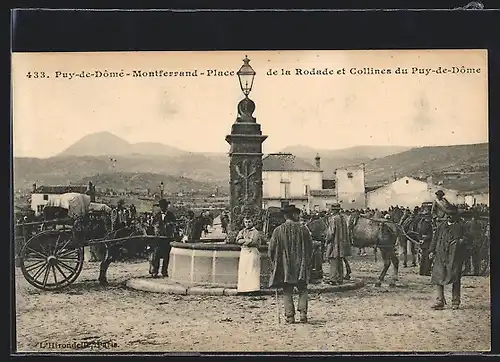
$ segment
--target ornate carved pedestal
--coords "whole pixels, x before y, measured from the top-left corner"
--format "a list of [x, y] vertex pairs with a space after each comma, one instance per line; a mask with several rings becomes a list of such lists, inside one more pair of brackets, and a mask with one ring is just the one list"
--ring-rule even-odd
[[229, 154], [230, 158], [230, 196], [231, 218], [230, 230], [227, 242], [233, 243], [237, 234], [243, 227], [242, 221], [245, 216], [250, 216], [259, 230], [262, 230], [262, 144], [267, 137], [266, 135], [262, 135], [261, 126], [252, 115], [255, 109], [255, 103], [247, 97], [238, 103], [238, 116], [235, 123], [232, 125], [231, 134], [226, 136], [226, 140], [231, 146]]

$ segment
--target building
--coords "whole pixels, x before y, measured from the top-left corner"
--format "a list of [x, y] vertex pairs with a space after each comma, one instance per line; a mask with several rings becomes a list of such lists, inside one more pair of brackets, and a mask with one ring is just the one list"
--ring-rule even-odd
[[297, 207], [303, 209], [308, 209], [311, 202], [310, 190], [322, 190], [322, 170], [316, 166], [309, 163], [289, 153], [274, 153], [266, 156], [263, 159], [262, 177], [263, 181], [263, 208], [274, 207], [281, 207], [287, 204], [293, 204]]
[[294, 204], [299, 208], [309, 212], [327, 210], [340, 203], [342, 207], [348, 209], [365, 207], [364, 172], [364, 166], [353, 166], [336, 170], [334, 179], [324, 178], [323, 172], [321, 168], [321, 160], [319, 155], [316, 156], [314, 165], [289, 153], [276, 153], [267, 155], [263, 159], [263, 208], [274, 207], [281, 207], [287, 204]]
[[364, 164], [349, 166], [337, 169], [335, 172], [335, 186], [337, 199], [342, 208], [347, 210], [352, 209], [362, 209], [366, 207], [365, 180], [365, 175]]
[[489, 205], [489, 192], [465, 192], [462, 194], [464, 199], [463, 203], [468, 205], [470, 206], [474, 206], [478, 204], [482, 204], [490, 206]]
[[405, 176], [400, 178], [393, 182], [375, 189], [366, 194], [366, 207], [373, 209], [386, 210], [391, 206], [400, 205], [398, 206], [413, 208], [420, 205], [424, 202], [429, 202], [435, 200], [435, 191], [440, 190], [445, 191], [445, 197], [451, 202], [455, 204], [459, 204], [463, 203], [464, 198], [457, 190], [446, 189], [433, 184], [431, 176], [424, 182], [417, 179]]
[[90, 181], [88, 185], [63, 185], [45, 186], [41, 186], [37, 187], [34, 183], [31, 196], [31, 208], [35, 213], [36, 216], [38, 216], [42, 213], [43, 209], [47, 203], [51, 200], [56, 199], [60, 195], [71, 192], [81, 193], [90, 195], [92, 200], [95, 201], [95, 185], [94, 187]]

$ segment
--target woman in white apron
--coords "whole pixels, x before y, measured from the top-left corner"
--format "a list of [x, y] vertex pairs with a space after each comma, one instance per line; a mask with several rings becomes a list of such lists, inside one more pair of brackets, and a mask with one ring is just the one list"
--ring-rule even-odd
[[250, 218], [244, 218], [244, 228], [238, 234], [236, 240], [237, 244], [241, 245], [241, 249], [239, 261], [238, 278], [238, 284], [237, 289], [238, 293], [248, 293], [255, 292], [260, 290], [260, 254], [258, 247], [260, 244], [260, 235], [258, 230], [254, 227], [253, 222]]

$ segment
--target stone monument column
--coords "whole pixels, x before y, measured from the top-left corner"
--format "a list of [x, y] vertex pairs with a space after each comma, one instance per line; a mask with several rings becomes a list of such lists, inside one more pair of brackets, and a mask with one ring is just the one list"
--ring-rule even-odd
[[229, 158], [230, 156], [230, 200], [231, 222], [227, 242], [233, 243], [239, 230], [243, 229], [243, 217], [250, 216], [254, 221], [255, 226], [262, 231], [262, 144], [268, 136], [262, 134], [261, 127], [253, 116], [255, 108], [255, 103], [247, 96], [238, 103], [238, 115], [234, 124], [232, 125], [231, 134], [226, 136], [226, 140], [230, 145]]

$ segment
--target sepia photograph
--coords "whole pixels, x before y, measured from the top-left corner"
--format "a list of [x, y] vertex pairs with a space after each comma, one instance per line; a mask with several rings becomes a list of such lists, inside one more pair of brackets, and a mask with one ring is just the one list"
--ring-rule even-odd
[[424, 50], [165, 51], [12, 53], [13, 253], [15, 293], [15, 349], [17, 353], [284, 352], [491, 352], [491, 327], [488, 108], [488, 51], [483, 49]]

